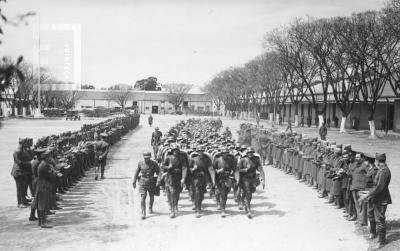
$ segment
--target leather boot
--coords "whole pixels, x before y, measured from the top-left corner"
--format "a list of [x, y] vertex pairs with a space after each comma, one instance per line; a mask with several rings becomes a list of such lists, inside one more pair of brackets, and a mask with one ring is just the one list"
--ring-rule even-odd
[[46, 219], [46, 213], [42, 211], [42, 213], [41, 211], [42, 217], [41, 228], [52, 228], [52, 226], [48, 225], [48, 223]]
[[35, 209], [31, 209], [30, 218], [29, 216], [29, 221], [35, 221], [39, 219], [35, 217]]
[[247, 208], [248, 208], [247, 213], [247, 217], [250, 219], [254, 218], [253, 217], [253, 213], [252, 215], [250, 203], [248, 203]]
[[38, 226], [41, 226], [42, 222], [42, 215], [41, 211], [38, 210]]
[[143, 221], [146, 217], [146, 209], [145, 202], [142, 201], [141, 204], [141, 218]]
[[173, 206], [171, 209], [170, 217], [171, 219], [176, 217], [175, 209]]

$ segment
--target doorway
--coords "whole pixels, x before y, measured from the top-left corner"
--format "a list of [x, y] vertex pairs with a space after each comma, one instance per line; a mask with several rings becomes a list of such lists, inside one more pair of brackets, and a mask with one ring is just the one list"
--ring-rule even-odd
[[152, 114], [158, 114], [158, 106], [152, 106]]

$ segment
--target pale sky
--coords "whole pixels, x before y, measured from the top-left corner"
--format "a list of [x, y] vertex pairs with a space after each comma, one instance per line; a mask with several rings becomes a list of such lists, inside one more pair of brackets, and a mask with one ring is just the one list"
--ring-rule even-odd
[[[230, 0], [169, 0], [10, 0], [4, 6], [3, 12], [10, 16], [33, 10], [40, 15], [41, 23], [76, 23], [82, 25], [82, 83], [103, 87], [118, 83], [134, 84], [136, 80], [152, 76], [157, 77], [161, 83], [179, 82], [193, 84], [199, 86], [212, 79], [215, 74], [229, 67], [242, 65], [263, 52], [262, 41], [266, 32], [286, 24], [296, 18], [305, 16], [322, 17], [345, 15], [366, 10], [377, 10], [383, 7], [385, 0]], [[33, 23], [38, 22], [38, 17], [33, 17], [28, 26], [13, 27], [9, 26], [4, 28], [5, 36], [0, 47], [0, 55], [23, 56], [28, 61], [33, 61]]]

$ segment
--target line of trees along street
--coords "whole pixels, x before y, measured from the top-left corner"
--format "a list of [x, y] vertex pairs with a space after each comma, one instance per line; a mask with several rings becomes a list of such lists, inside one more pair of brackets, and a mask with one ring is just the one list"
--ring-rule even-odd
[[290, 101], [295, 106], [295, 125], [299, 123], [298, 103], [308, 101], [316, 112], [320, 126], [326, 118], [327, 106], [329, 95], [333, 96], [342, 114], [340, 126], [340, 131], [345, 132], [345, 123], [356, 102], [364, 103], [369, 111], [368, 119], [370, 128], [371, 137], [375, 137], [375, 129], [374, 118], [377, 104], [385, 87], [390, 86], [396, 96], [400, 98], [400, 0], [392, 0], [387, 2], [381, 10], [356, 13], [350, 16], [318, 19], [309, 17], [295, 20], [284, 27], [267, 32], [263, 44], [266, 52], [240, 67], [232, 67], [217, 74], [203, 89], [209, 94], [218, 110], [223, 106], [228, 111], [239, 113], [252, 113], [261, 112], [263, 105], [267, 105], [267, 112], [271, 115], [275, 114], [274, 119], [278, 119], [281, 112], [282, 104]]

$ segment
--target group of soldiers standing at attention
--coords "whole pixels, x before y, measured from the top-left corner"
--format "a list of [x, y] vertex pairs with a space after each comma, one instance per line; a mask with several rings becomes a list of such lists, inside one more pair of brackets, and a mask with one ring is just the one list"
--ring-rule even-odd
[[[98, 179], [98, 172], [104, 180], [104, 167], [106, 162], [109, 145], [116, 143], [121, 137], [138, 125], [140, 116], [136, 114], [134, 115], [123, 115], [94, 124], [83, 125], [81, 130], [73, 132], [68, 131], [57, 135], [52, 135], [38, 139], [34, 146], [32, 138], [20, 138], [18, 147], [13, 154], [14, 162], [11, 173], [15, 180], [17, 189], [17, 204], [18, 208], [23, 208], [30, 207], [31, 210], [29, 220], [32, 221], [38, 220], [38, 225], [43, 228], [47, 228], [51, 227], [48, 223], [47, 216], [55, 213], [51, 210], [58, 210], [62, 209], [57, 202], [62, 200], [61, 195], [76, 185], [78, 181], [84, 177], [86, 171], [95, 166], [95, 179]], [[29, 188], [31, 196], [28, 196], [28, 188]], [[38, 217], [36, 219], [36, 210]]]
[[367, 226], [369, 220], [370, 239], [378, 238], [377, 249], [386, 243], [386, 221], [385, 216], [387, 205], [392, 203], [389, 188], [391, 173], [386, 163], [386, 155], [382, 153], [377, 153], [373, 156], [353, 150], [351, 145], [343, 145], [333, 141], [324, 140], [293, 132], [278, 132], [274, 129], [266, 129], [250, 124], [241, 124], [240, 140], [246, 144], [252, 145], [259, 150], [263, 163], [270, 165], [281, 170], [307, 185], [317, 190], [320, 198], [326, 198], [328, 203], [330, 203], [338, 209], [343, 209], [346, 220], [352, 221], [362, 226]]
[[235, 201], [241, 210], [245, 209], [249, 219], [253, 217], [251, 206], [252, 195], [260, 184], [265, 188], [265, 177], [260, 157], [255, 152], [254, 148], [241, 145], [233, 139], [231, 131], [227, 128], [221, 133], [222, 123], [221, 119], [190, 119], [186, 121], [181, 121], [174, 126], [164, 135], [160, 131], [157, 126], [152, 134], [151, 143], [153, 149], [154, 159], [151, 159], [152, 152], [147, 152], [143, 154], [144, 161], [139, 162], [133, 178], [133, 185], [135, 189], [139, 180], [139, 192], [141, 196], [141, 209], [142, 219], [146, 219], [146, 198], [148, 193], [150, 198], [149, 207], [149, 213], [153, 213], [154, 196], [160, 195], [160, 190], [163, 190], [168, 199], [171, 218], [176, 218], [180, 194], [185, 187], [188, 192], [196, 218], [201, 217], [203, 207], [202, 203], [207, 190], [216, 201], [217, 207], [223, 217], [227, 217], [226, 205], [229, 192], [233, 189]]

